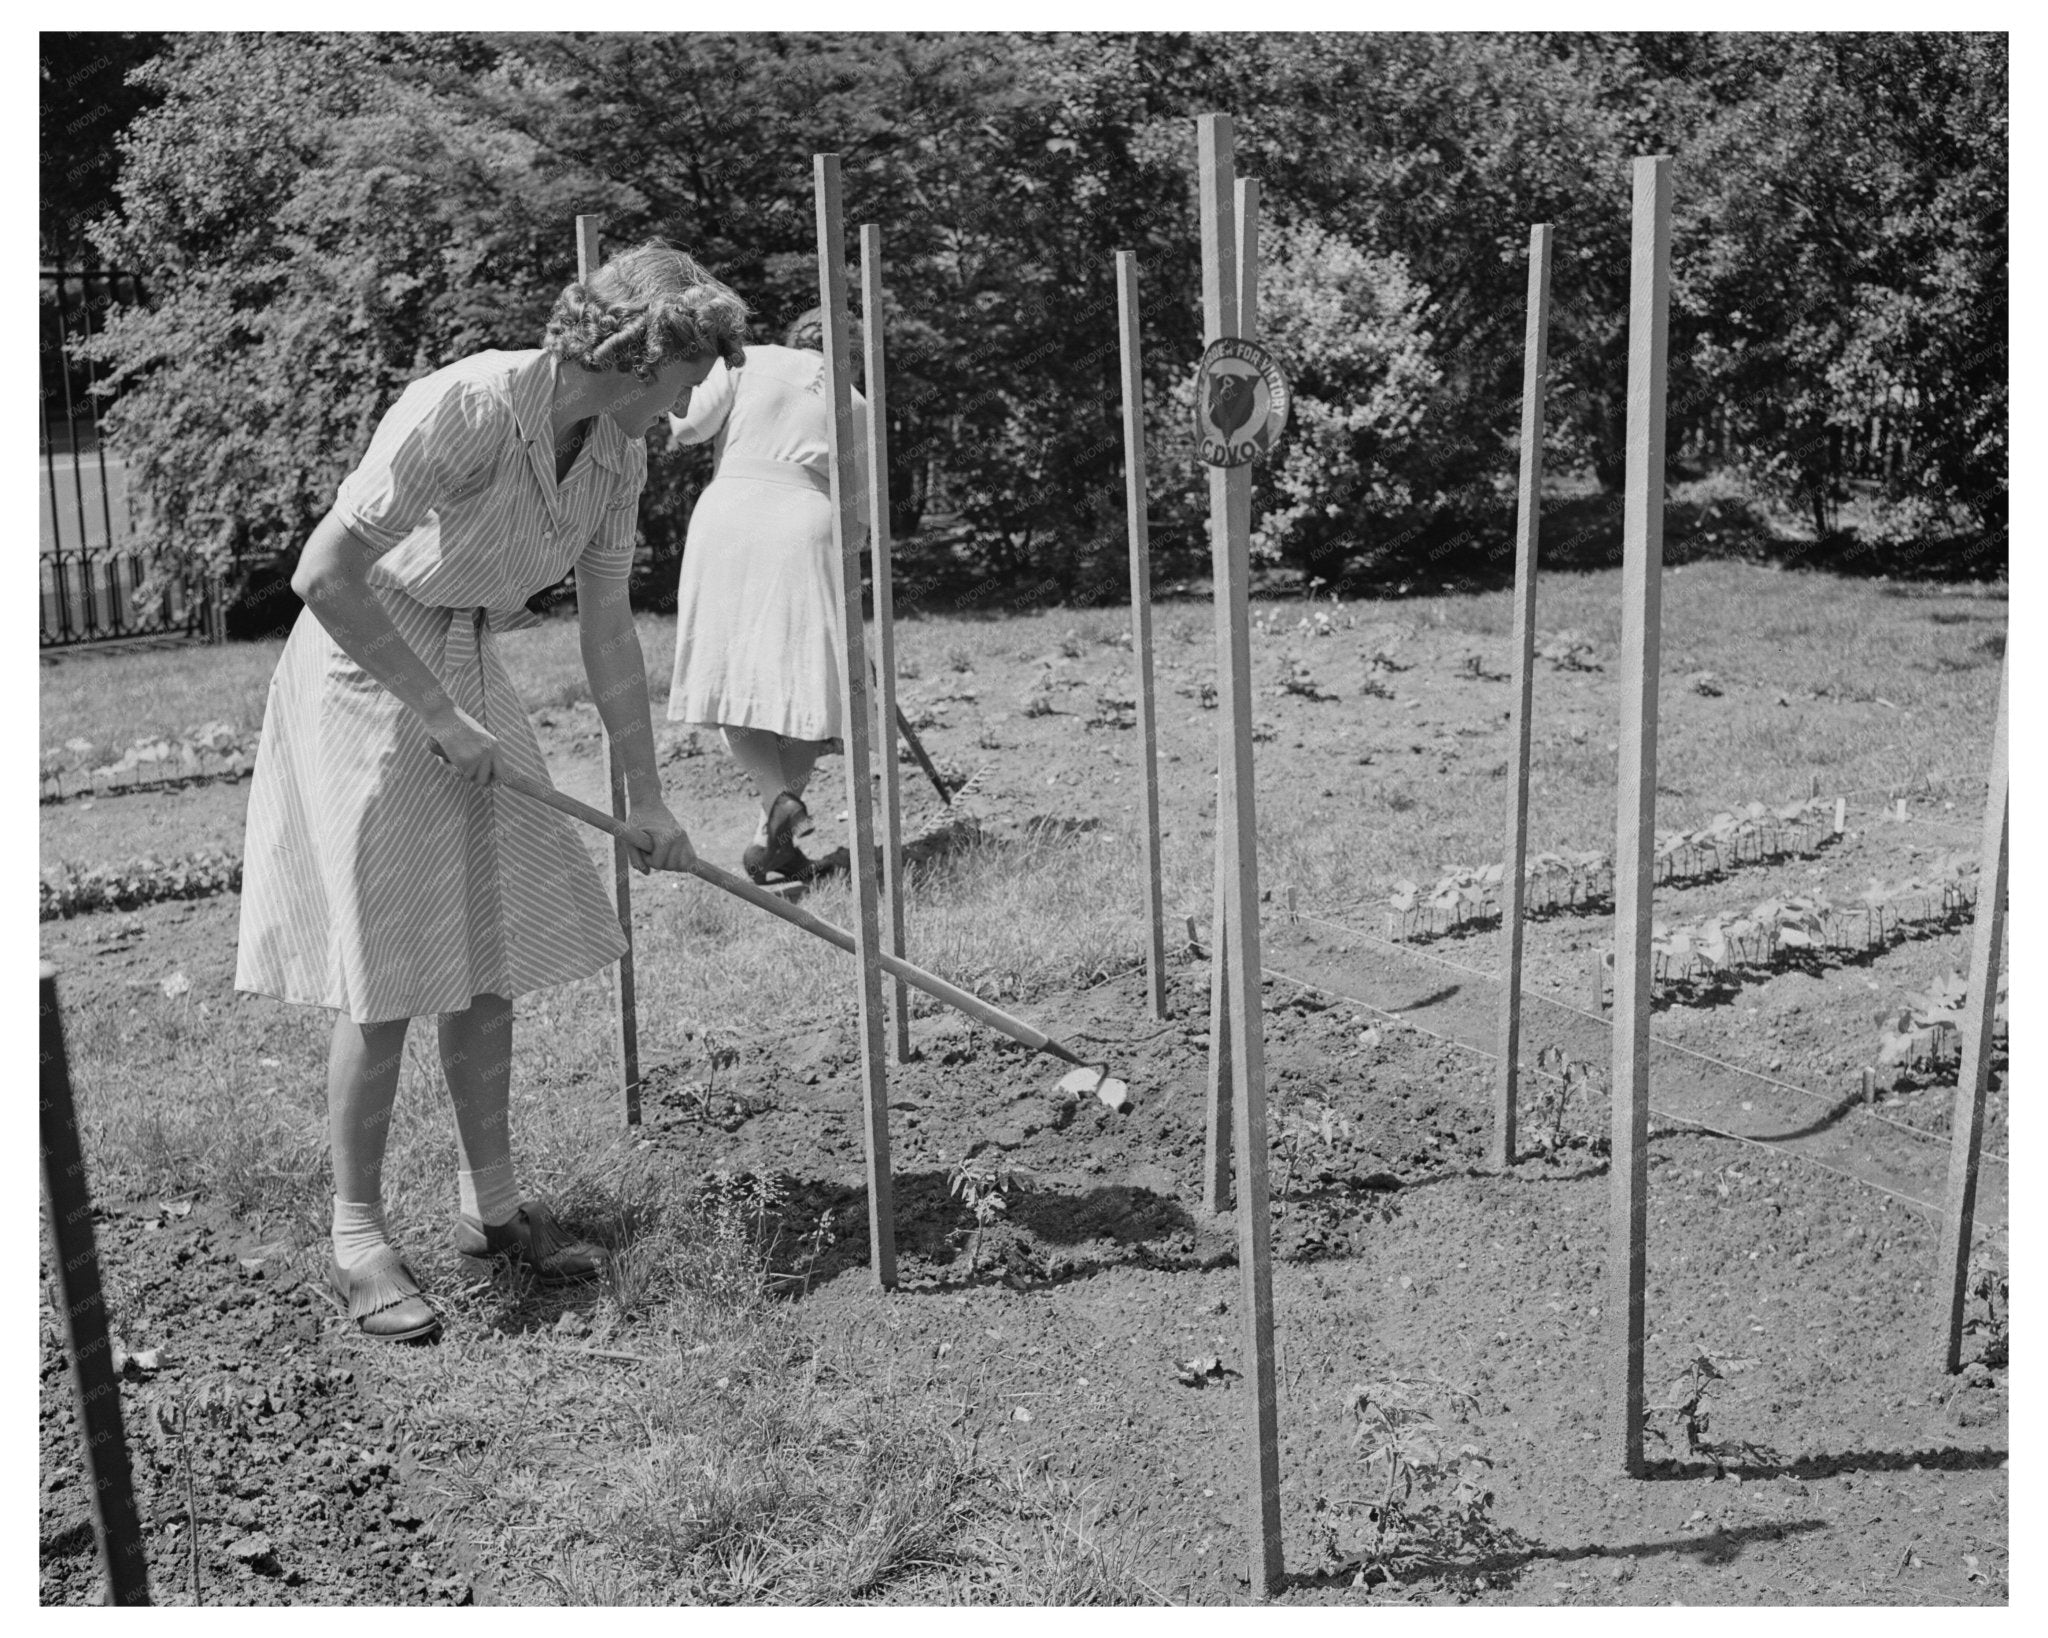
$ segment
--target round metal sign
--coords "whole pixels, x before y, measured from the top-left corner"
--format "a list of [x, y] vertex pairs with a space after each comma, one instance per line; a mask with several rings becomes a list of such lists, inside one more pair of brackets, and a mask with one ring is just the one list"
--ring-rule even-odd
[[1281, 441], [1287, 422], [1292, 395], [1285, 373], [1273, 355], [1254, 341], [1225, 337], [1210, 344], [1201, 360], [1195, 387], [1194, 418], [1198, 456], [1204, 464], [1221, 467], [1242, 466], [1271, 453]]

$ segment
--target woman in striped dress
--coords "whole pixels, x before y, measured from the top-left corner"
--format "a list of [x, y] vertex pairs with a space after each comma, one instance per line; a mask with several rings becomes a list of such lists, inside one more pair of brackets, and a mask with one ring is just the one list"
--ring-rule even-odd
[[642, 655], [626, 597], [638, 503], [647, 465], [642, 435], [720, 361], [741, 362], [747, 307], [684, 253], [653, 243], [623, 254], [560, 295], [539, 350], [478, 353], [412, 384], [391, 409], [303, 551], [292, 585], [306, 603], [272, 677], [249, 805], [237, 988], [336, 1012], [328, 1072], [329, 1133], [335, 1177], [331, 1290], [366, 1336], [406, 1341], [438, 1332], [435, 1310], [385, 1235], [380, 1198], [386, 1135], [409, 1019], [438, 1014], [440, 1057], [454, 1105], [461, 1165], [455, 1247], [466, 1255], [519, 1257], [547, 1280], [589, 1277], [597, 1259], [515, 1186], [508, 1119], [513, 997], [599, 972], [626, 948], [606, 889], [581, 842], [551, 810], [493, 788], [501, 769], [546, 779], [538, 743], [498, 653], [497, 633], [534, 622], [525, 601], [575, 568], [582, 654], [593, 697], [624, 768], [632, 821], [652, 842], [633, 856], [639, 870], [687, 866], [692, 845], [662, 799]]
[[[718, 728], [755, 788], [763, 817], [741, 861], [752, 880], [809, 878], [814, 867], [793, 840], [808, 816], [802, 798], [817, 761], [841, 733], [844, 620], [830, 496], [830, 408], [824, 393], [823, 314], [815, 308], [794, 321], [782, 346], [749, 347], [743, 368], [719, 365], [671, 421], [673, 437], [683, 445], [715, 440], [716, 472], [692, 512], [678, 586], [678, 628], [668, 715], [674, 721]], [[857, 489], [867, 486], [866, 400], [855, 390], [850, 395]]]

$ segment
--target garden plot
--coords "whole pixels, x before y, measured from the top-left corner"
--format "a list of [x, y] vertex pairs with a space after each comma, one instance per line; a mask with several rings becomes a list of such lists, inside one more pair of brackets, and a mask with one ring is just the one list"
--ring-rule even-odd
[[[955, 813], [917, 810], [913, 831], [962, 828], [912, 879], [910, 957], [1111, 1058], [1140, 1097], [1129, 1112], [1056, 1093], [1061, 1066], [915, 1003], [916, 1062], [890, 1067], [903, 1289], [884, 1298], [867, 1287], [857, 1047], [845, 959], [688, 882], [637, 891], [647, 1125], [619, 1130], [602, 980], [521, 1003], [514, 1094], [523, 1168], [620, 1256], [617, 1282], [572, 1295], [468, 1281], [445, 1248], [454, 1144], [428, 1041], [409, 1052], [389, 1166], [393, 1222], [449, 1308], [449, 1342], [421, 1353], [358, 1349], [320, 1307], [293, 1302], [324, 1246], [323, 1020], [232, 995], [236, 894], [46, 922], [71, 1025], [89, 1164], [117, 1216], [103, 1230], [121, 1347], [157, 1360], [123, 1379], [131, 1434], [184, 1403], [207, 1601], [327, 1602], [379, 1542], [362, 1595], [406, 1599], [1242, 1600], [1244, 1412], [1234, 1228], [1199, 1211], [1208, 964], [1182, 947], [1170, 959], [1172, 1020], [1147, 1021], [1135, 865], [1136, 735], [1099, 702], [1129, 698], [1120, 615], [1064, 611], [1012, 620], [904, 619], [905, 700], [936, 702], [922, 736], [943, 768], [980, 776]], [[1967, 921], [1738, 973], [1734, 994], [1659, 1006], [1655, 1034], [1735, 1067], [1660, 1052], [1653, 1067], [1653, 1119], [1649, 1296], [1654, 1478], [1615, 1481], [1598, 1464], [1608, 1021], [1584, 1019], [1606, 913], [1572, 905], [1529, 924], [1523, 1159], [1510, 1176], [1483, 1171], [1493, 1067], [1479, 1052], [1496, 1030], [1493, 933], [1385, 946], [1386, 892], [1499, 849], [1506, 601], [1496, 595], [1262, 607], [1258, 757], [1281, 1427], [1289, 1602], [2002, 1603], [2007, 1597], [2005, 1288], [1995, 1237], [1982, 1248], [1963, 1377], [1941, 1378], [1926, 1360], [1933, 1234], [1903, 1195], [1938, 1187], [1952, 1067], [1930, 1058], [1889, 1067], [1866, 1114], [1859, 1079], [1912, 995], [1966, 966]], [[1771, 620], [1855, 623], [1864, 640], [1812, 663], [1756, 626], [1761, 571], [1728, 564], [1671, 575], [1665, 617], [1726, 691], [1666, 690], [1663, 813], [1696, 831], [1743, 796], [1850, 795], [1845, 837], [1659, 886], [1656, 913], [1673, 926], [1804, 893], [1844, 906], [1972, 841], [1996, 664], [1973, 665], [1979, 629], [1941, 623], [1962, 598], [1769, 575]], [[1614, 575], [1545, 584], [1543, 627], [1577, 634], [1538, 673], [1532, 851], [1599, 849], [1613, 827], [1612, 681]], [[1207, 937], [1216, 743], [1209, 608], [1166, 603], [1158, 617], [1167, 908]], [[45, 856], [89, 869], [239, 845], [224, 783], [44, 808]], [[522, 635], [519, 665], [560, 787], [603, 801], [594, 714], [556, 681], [576, 648], [565, 624]], [[91, 1598], [61, 1378], [44, 1380], [44, 1596]], [[726, 757], [672, 737], [664, 778], [710, 857], [738, 853], [753, 819]], [[153, 1579], [168, 1602], [187, 1597], [186, 1466], [173, 1440], [142, 1464]], [[1388, 1423], [1413, 1428], [1414, 1507], [1385, 1531], [1363, 1504], [1385, 1490]], [[910, 1547], [864, 1564], [814, 1550], [882, 1528], [887, 1507]], [[223, 1256], [279, 1243], [301, 1286], [246, 1271]], [[1927, 772], [1960, 780], [1912, 794], [1904, 825], [1875, 815]], [[777, 1428], [834, 1429], [799, 1468]], [[1987, 1157], [1979, 1222], [1996, 1224], [2004, 1168]], [[718, 1475], [786, 1473], [781, 1489], [708, 1488]], [[645, 622], [650, 672], [666, 673], [670, 624]], [[1987, 1147], [2005, 1153], [2002, 1077], [1994, 1070]], [[815, 802], [821, 851], [846, 838], [830, 798]], [[1883, 655], [1884, 678], [1840, 674], [1840, 652]], [[109, 742], [103, 726], [49, 718], [45, 734]], [[809, 902], [844, 923], [843, 888]]]

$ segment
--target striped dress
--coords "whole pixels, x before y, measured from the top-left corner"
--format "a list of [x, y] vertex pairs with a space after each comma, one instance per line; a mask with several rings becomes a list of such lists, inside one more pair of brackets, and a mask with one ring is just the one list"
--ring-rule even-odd
[[[271, 681], [248, 807], [236, 988], [341, 1011], [362, 1024], [465, 1009], [479, 993], [511, 997], [589, 975], [620, 957], [626, 946], [600, 874], [565, 820], [525, 798], [468, 784], [431, 752], [423, 721], [352, 661], [308, 608], [300, 613]], [[548, 777], [532, 727], [499, 657], [496, 633], [535, 623], [525, 600], [569, 571], [618, 581], [628, 575], [647, 454], [607, 416], [596, 416], [572, 469], [558, 488], [550, 420], [556, 361], [544, 351], [480, 353], [412, 384], [383, 419], [362, 462], [339, 486], [334, 515], [378, 555], [369, 579], [405, 642], [435, 671], [458, 706], [500, 740], [509, 766], [538, 779]]]
[[[756, 728], [811, 742], [837, 739], [842, 733], [843, 589], [839, 560], [833, 548], [829, 427], [822, 352], [749, 344], [744, 367], [731, 371], [721, 360], [670, 425], [679, 444], [715, 440], [716, 472], [692, 511], [679, 578], [677, 639], [668, 714], [671, 721]], [[856, 390], [851, 396], [857, 489], [866, 490], [866, 401]]]

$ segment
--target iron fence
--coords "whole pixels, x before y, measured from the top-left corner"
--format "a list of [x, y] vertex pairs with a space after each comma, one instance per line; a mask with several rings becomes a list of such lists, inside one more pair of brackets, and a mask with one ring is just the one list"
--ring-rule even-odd
[[78, 351], [110, 308], [143, 301], [141, 283], [133, 274], [107, 269], [45, 265], [41, 270], [39, 317], [41, 467], [38, 556], [41, 647], [48, 648], [155, 635], [214, 635], [219, 601], [203, 588], [176, 579], [151, 583], [142, 530], [145, 520], [124, 462], [106, 450], [99, 434], [98, 368]]

